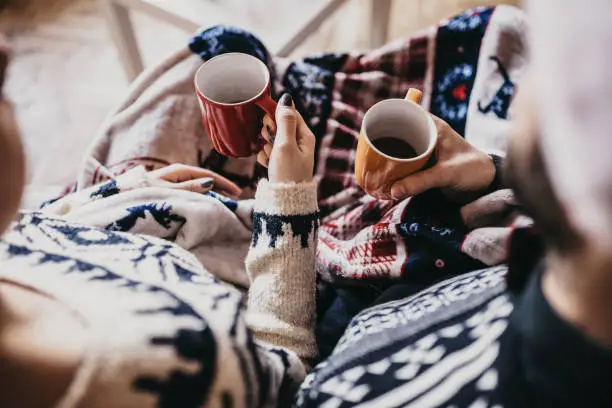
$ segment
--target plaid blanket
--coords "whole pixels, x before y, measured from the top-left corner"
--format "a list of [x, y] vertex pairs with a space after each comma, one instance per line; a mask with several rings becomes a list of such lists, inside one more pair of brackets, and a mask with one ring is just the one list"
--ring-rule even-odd
[[[202, 61], [226, 52], [243, 52], [256, 56], [266, 63], [272, 74], [274, 95], [290, 91], [299, 110], [317, 137], [316, 170], [320, 208], [323, 218], [319, 236], [317, 269], [321, 282], [407, 280], [412, 282], [429, 283], [483, 266], [501, 263], [506, 259], [506, 245], [516, 217], [508, 217], [507, 206], [499, 205], [500, 197], [484, 198], [468, 210], [471, 219], [487, 219], [496, 221], [475, 226], [467, 222], [461, 208], [434, 191], [399, 202], [377, 201], [360, 190], [353, 175], [357, 135], [366, 110], [381, 99], [403, 97], [410, 86], [424, 90], [423, 106], [446, 121], [472, 144], [491, 153], [504, 155], [512, 110], [511, 101], [526, 66], [525, 20], [522, 12], [514, 7], [501, 6], [494, 8], [479, 8], [468, 11], [408, 38], [400, 39], [372, 52], [321, 54], [295, 61], [274, 58], [254, 35], [232, 27], [220, 26], [202, 31], [191, 39], [188, 53], [185, 49], [142, 75], [132, 88], [124, 103], [108, 119], [83, 163], [76, 189], [83, 189], [141, 164], [150, 170], [175, 162], [201, 166], [219, 172], [245, 188], [244, 199], [248, 198], [265, 171], [252, 159], [228, 159], [213, 150], [202, 126], [192, 80], [195, 71]], [[502, 208], [504, 218], [479, 216]], [[502, 202], [510, 203], [512, 198], [506, 195]], [[190, 214], [182, 214], [188, 225]]]

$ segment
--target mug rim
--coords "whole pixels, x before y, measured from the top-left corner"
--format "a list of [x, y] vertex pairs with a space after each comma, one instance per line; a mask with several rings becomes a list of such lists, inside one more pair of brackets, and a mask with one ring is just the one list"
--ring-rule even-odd
[[[389, 98], [378, 102], [369, 108], [364, 115], [362, 122], [362, 132], [365, 140], [370, 148], [374, 150], [379, 154], [389, 160], [403, 163], [407, 163], [421, 160], [431, 155], [437, 144], [438, 137], [434, 121], [430, 113], [423, 108], [418, 104], [410, 100], [398, 98]], [[410, 158], [399, 158], [387, 155], [374, 146], [366, 131], [366, 122], [368, 115], [377, 106], [387, 103], [394, 103], [396, 100], [413, 106], [417, 108], [425, 115], [428, 126], [429, 133], [433, 135], [430, 139], [428, 148], [420, 155]]]
[[[214, 105], [227, 108], [231, 108], [248, 104], [260, 99], [270, 87], [271, 75], [267, 66], [258, 58], [246, 53], [234, 52], [230, 52], [228, 53], [220, 54], [204, 62], [197, 70], [194, 76], [194, 85], [197, 95]], [[235, 55], [247, 56], [257, 61], [257, 63], [264, 67], [264, 71], [266, 74], [266, 83], [259, 93], [255, 96], [247, 100], [235, 103], [225, 103], [216, 101], [205, 96], [203, 92], [200, 91], [197, 81], [197, 79], [201, 71], [212, 61], [226, 57], [237, 56]]]

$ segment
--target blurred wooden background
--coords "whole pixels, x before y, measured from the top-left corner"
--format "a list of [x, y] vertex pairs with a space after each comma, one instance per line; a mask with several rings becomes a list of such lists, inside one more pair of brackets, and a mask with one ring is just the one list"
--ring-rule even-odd
[[[0, 30], [8, 36], [13, 46], [14, 56], [6, 91], [15, 104], [28, 156], [30, 181], [36, 188], [56, 189], [72, 180], [85, 150], [96, 129], [114, 103], [121, 98], [128, 85], [106, 28], [96, 0], [0, 0]], [[371, 0], [352, 0], [334, 16], [311, 38], [295, 52], [297, 56], [319, 51], [363, 49], [367, 43], [367, 28]], [[471, 7], [496, 4], [519, 4], [521, 0], [394, 0], [389, 39], [401, 37]], [[186, 44], [188, 34], [144, 16], [134, 15], [145, 64], [153, 64], [174, 50]], [[245, 13], [254, 13], [262, 24], [278, 24], [278, 20], [267, 19], [267, 10], [273, 9], [276, 1], [296, 1], [296, 13], [306, 2], [298, 0], [203, 0], [208, 1], [240, 3]], [[214, 15], [209, 15], [210, 25], [217, 24]]]

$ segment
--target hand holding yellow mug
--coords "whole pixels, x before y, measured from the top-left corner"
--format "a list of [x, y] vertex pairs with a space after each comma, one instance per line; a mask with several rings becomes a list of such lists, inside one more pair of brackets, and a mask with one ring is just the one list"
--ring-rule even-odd
[[422, 94], [420, 90], [410, 88], [405, 99], [390, 99], [379, 102], [369, 109], [364, 116], [358, 142], [355, 167], [355, 175], [360, 186], [369, 194], [379, 199], [392, 200], [390, 190], [394, 182], [420, 170], [425, 166], [433, 153], [437, 142], [437, 130], [431, 115], [419, 105]]

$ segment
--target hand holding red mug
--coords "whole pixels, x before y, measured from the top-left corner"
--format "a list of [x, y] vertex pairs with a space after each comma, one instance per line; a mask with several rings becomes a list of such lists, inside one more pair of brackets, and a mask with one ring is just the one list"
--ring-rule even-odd
[[275, 115], [276, 123], [268, 114], [264, 118], [263, 123], [262, 136], [268, 142], [259, 153], [257, 157], [259, 163], [268, 168], [268, 177], [271, 182], [307, 182], [313, 179], [314, 161], [315, 137], [301, 116], [294, 108], [291, 96], [286, 93], [279, 100]]

